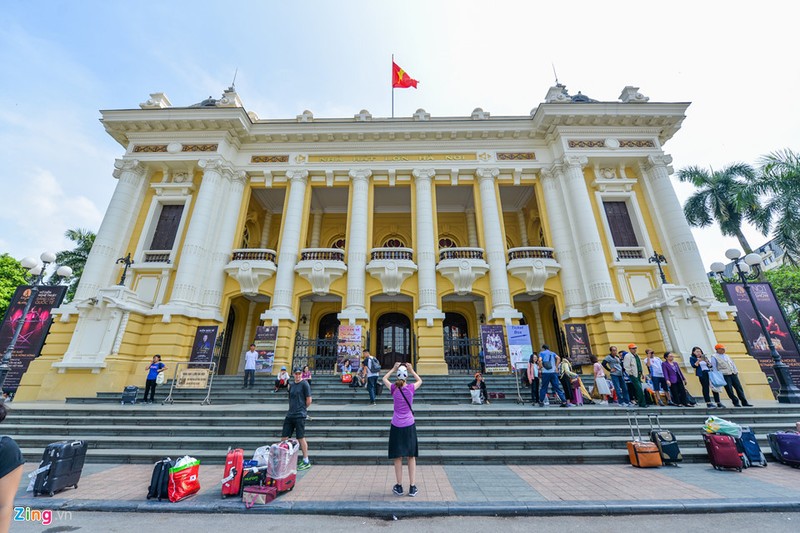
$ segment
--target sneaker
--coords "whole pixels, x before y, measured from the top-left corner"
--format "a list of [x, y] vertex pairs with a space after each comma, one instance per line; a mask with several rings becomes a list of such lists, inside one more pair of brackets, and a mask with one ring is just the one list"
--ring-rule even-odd
[[716, 408], [715, 404], [713, 403], [708, 403], [707, 406], [708, 409], [712, 409]]
[[371, 402], [371, 404], [369, 405], [373, 406], [377, 405], [376, 402]]
[[717, 403], [717, 408], [725, 408], [724, 404], [720, 403]]
[[395, 484], [392, 490], [393, 494], [397, 495], [398, 496], [402, 496], [403, 494], [403, 489], [402, 485], [399, 484]]
[[311, 466], [310, 461], [303, 460], [297, 467], [297, 470], [302, 471], [309, 469]]
[[753, 405], [749, 403], [743, 403], [742, 406], [745, 407], [753, 407]]
[[543, 407], [546, 405], [542, 402], [538, 402], [538, 407]]
[[560, 404], [560, 407], [567, 408], [571, 406], [572, 405], [566, 402], [565, 402]]
[[598, 402], [600, 405], [608, 405], [608, 401], [606, 400], [602, 400]]
[[[415, 497], [417, 495], [418, 491], [416, 485], [411, 485], [409, 489], [409, 493], [407, 494], [411, 497]], [[402, 491], [402, 486], [401, 489]]]

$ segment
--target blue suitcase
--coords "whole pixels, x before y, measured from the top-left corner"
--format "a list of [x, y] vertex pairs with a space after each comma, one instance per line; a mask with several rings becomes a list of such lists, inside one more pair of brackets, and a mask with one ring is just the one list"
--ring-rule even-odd
[[767, 461], [765, 455], [763, 454], [757, 441], [754, 432], [747, 426], [742, 427], [742, 436], [737, 440], [737, 444], [743, 454], [745, 461], [745, 467], [749, 467], [755, 465], [765, 467], [767, 466]]

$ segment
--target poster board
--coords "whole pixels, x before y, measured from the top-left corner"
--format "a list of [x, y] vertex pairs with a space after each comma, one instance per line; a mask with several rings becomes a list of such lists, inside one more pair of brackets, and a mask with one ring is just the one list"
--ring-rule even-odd
[[506, 350], [503, 325], [480, 325], [481, 344], [484, 354], [485, 367], [487, 373], [498, 372], [509, 372], [508, 357]]
[[508, 335], [509, 353], [512, 366], [514, 369], [527, 368], [531, 356], [533, 351], [530, 335], [530, 331], [528, 325], [512, 325], [507, 327]]
[[273, 369], [278, 330], [278, 326], [257, 326], [254, 342], [258, 355], [255, 372], [258, 373], [272, 373]]
[[573, 366], [590, 365], [591, 347], [589, 339], [587, 326], [584, 324], [566, 324], [566, 334], [569, 353], [569, 358]]
[[342, 366], [345, 360], [349, 359], [354, 372], [359, 368], [361, 359], [363, 354], [362, 347], [362, 327], [359, 325], [340, 325], [338, 328], [338, 340], [336, 365], [337, 371], [341, 371]]

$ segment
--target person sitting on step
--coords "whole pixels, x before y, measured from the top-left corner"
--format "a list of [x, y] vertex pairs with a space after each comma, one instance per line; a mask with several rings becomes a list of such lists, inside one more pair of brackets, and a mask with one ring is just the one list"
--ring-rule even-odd
[[287, 371], [286, 366], [282, 366], [280, 372], [275, 380], [275, 388], [273, 393], [277, 393], [281, 389], [286, 389], [288, 386], [290, 377]]
[[[471, 391], [472, 399], [473, 399], [472, 403], [476, 403], [480, 404], [484, 403], [489, 404], [488, 395], [485, 380], [483, 380], [482, 376], [483, 375], [479, 372], [474, 375], [474, 379], [469, 385], [469, 390]], [[478, 402], [475, 401], [475, 393], [472, 391], [477, 391]]]

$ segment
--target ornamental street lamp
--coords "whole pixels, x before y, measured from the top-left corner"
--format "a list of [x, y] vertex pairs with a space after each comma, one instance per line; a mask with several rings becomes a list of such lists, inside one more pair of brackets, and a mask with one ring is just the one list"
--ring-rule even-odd
[[[14, 330], [12, 337], [8, 346], [3, 354], [0, 364], [0, 397], [2, 397], [3, 387], [6, 377], [10, 369], [9, 363], [14, 349], [22, 329], [27, 321], [27, 317], [30, 310], [39, 293], [40, 288], [47, 266], [56, 261], [56, 255], [51, 252], [45, 252], [40, 255], [41, 264], [35, 259], [30, 257], [26, 257], [21, 260], [21, 265], [28, 270], [29, 274], [34, 277], [31, 286], [30, 293], [21, 317], [18, 321]], [[67, 266], [59, 266], [56, 272], [59, 277], [64, 278], [68, 278], [72, 276], [72, 269]]]
[[662, 285], [667, 283], [663, 269], [661, 264], [667, 264], [667, 261], [664, 255], [660, 254], [654, 250], [654, 255], [647, 259], [649, 263], [656, 263], [659, 273], [661, 279]]
[[[800, 390], [793, 382], [788, 367], [783, 361], [776, 349], [771, 336], [764, 322], [763, 317], [757, 306], [749, 281], [757, 279], [761, 274], [760, 266], [762, 259], [758, 253], [751, 253], [742, 258], [739, 249], [728, 249], [724, 255], [733, 262], [735, 271], [744, 288], [749, 300], [755, 311], [756, 317], [769, 348], [770, 354], [773, 360], [773, 368], [779, 384], [779, 390], [777, 398], [780, 403], [800, 403]], [[720, 262], [715, 262], [710, 267], [722, 281], [727, 281], [723, 274], [726, 265]]]

